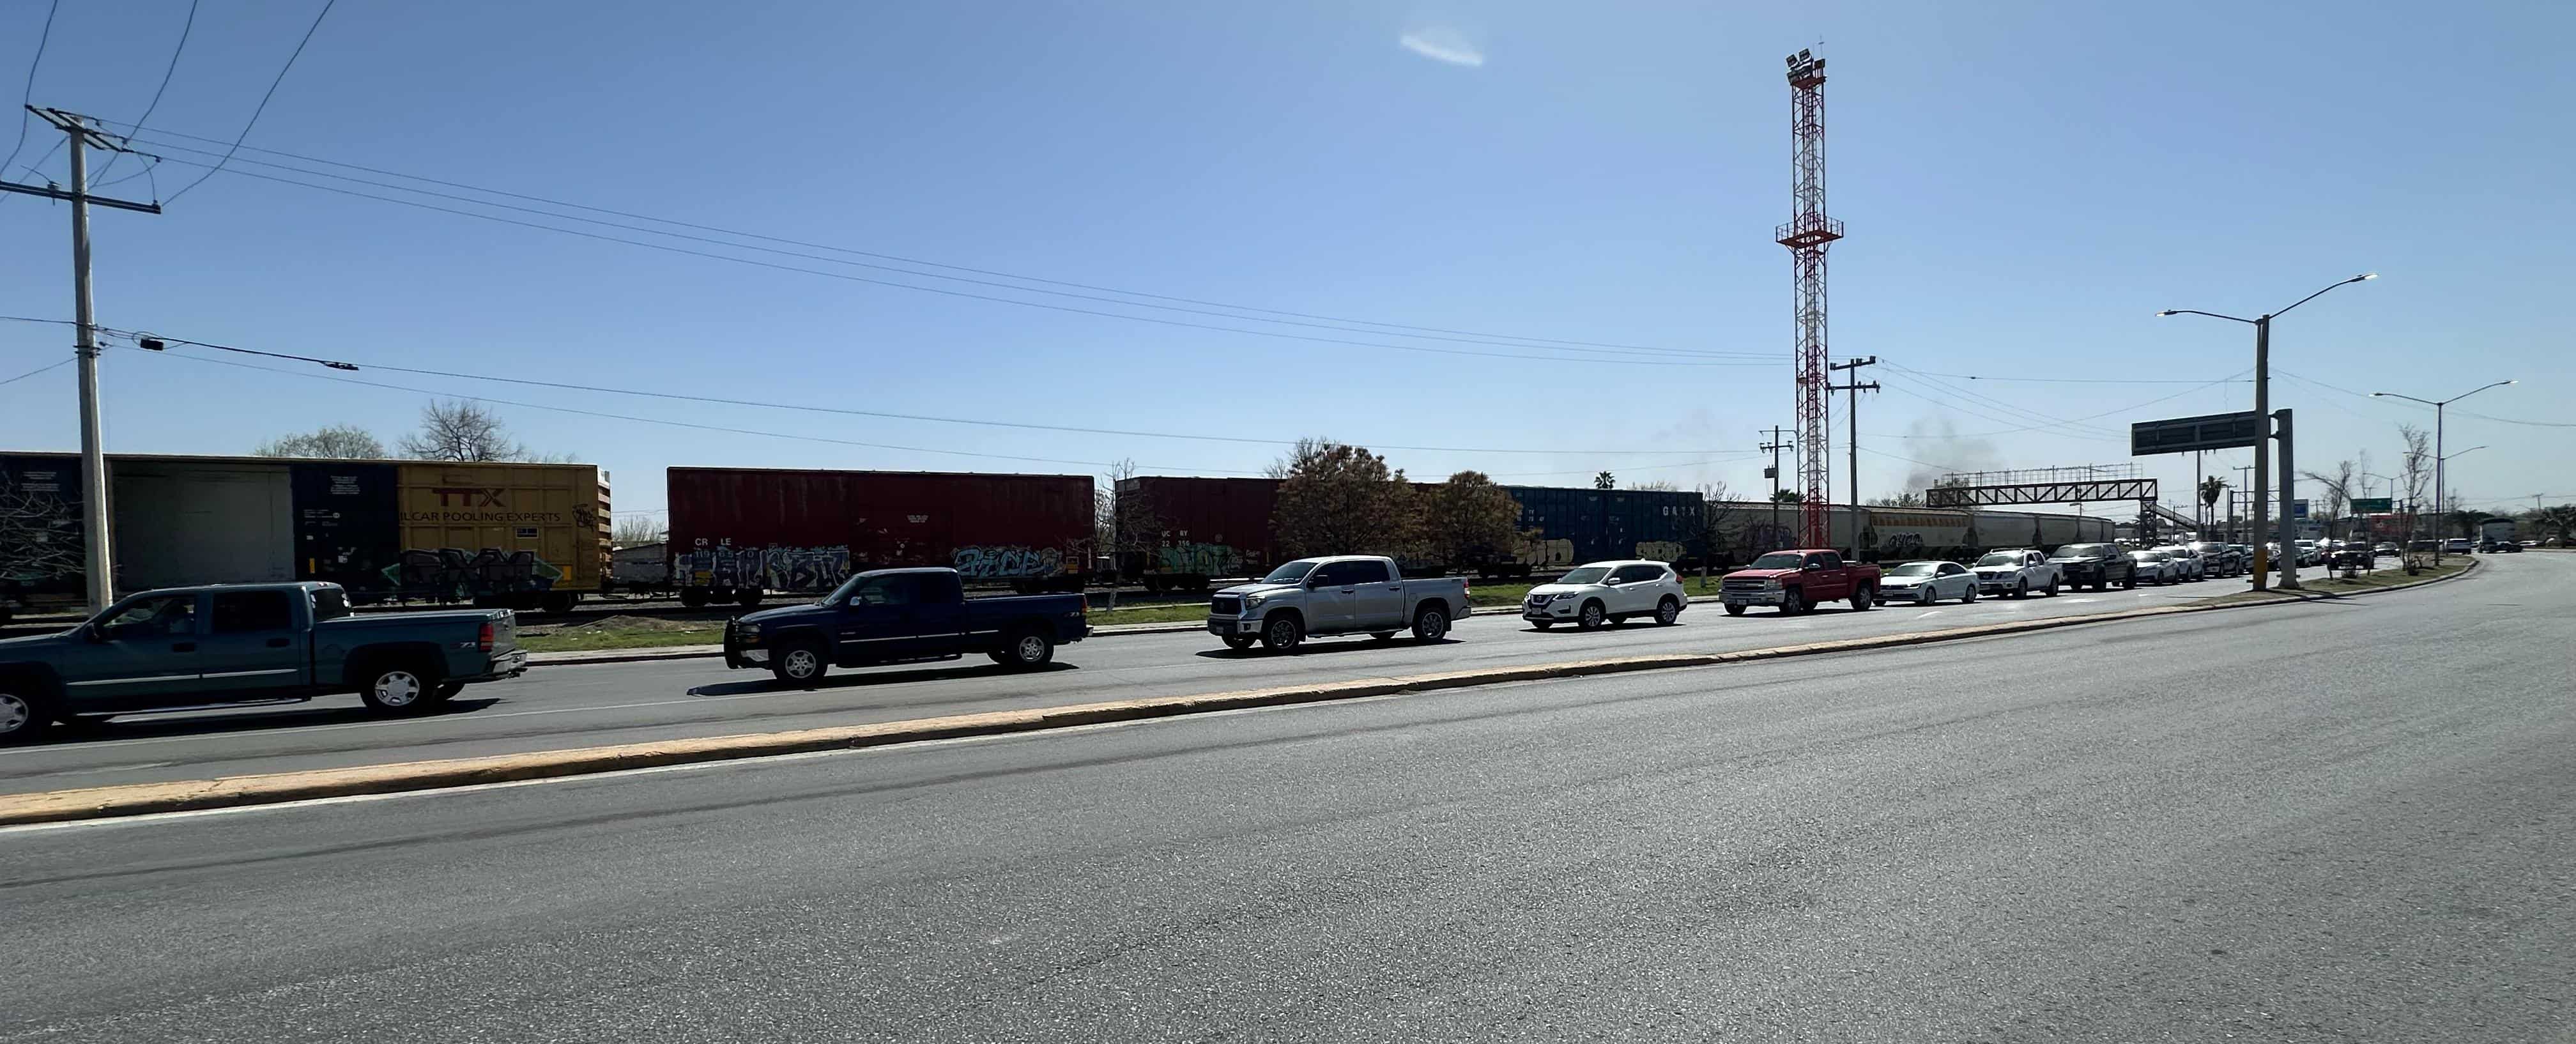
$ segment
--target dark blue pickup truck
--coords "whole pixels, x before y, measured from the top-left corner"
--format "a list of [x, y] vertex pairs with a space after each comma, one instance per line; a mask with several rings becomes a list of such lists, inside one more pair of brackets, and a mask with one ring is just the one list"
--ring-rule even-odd
[[419, 712], [452, 697], [467, 684], [513, 677], [526, 668], [526, 653], [516, 648], [514, 615], [505, 609], [352, 615], [343, 588], [330, 583], [288, 583], [164, 589], [133, 594], [66, 632], [0, 641], [0, 743], [28, 737], [48, 724], [152, 710], [303, 699], [354, 692], [379, 713]]
[[782, 683], [806, 685], [821, 679], [828, 668], [955, 659], [979, 651], [1003, 666], [1029, 670], [1050, 662], [1058, 645], [1080, 641], [1087, 636], [1087, 600], [1081, 594], [965, 598], [959, 576], [952, 568], [875, 570], [857, 574], [817, 603], [748, 613], [729, 622], [724, 634], [724, 660], [729, 668], [769, 668]]

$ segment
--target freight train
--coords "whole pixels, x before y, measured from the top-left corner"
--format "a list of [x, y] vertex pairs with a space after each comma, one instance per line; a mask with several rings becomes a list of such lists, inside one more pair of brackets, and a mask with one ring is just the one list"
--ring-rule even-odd
[[[356, 602], [419, 600], [560, 611], [597, 589], [607, 565], [609, 490], [596, 466], [578, 465], [110, 454], [107, 462], [115, 592], [215, 583], [317, 580], [341, 584]], [[0, 454], [0, 611], [78, 609], [87, 594], [80, 461], [75, 454]]]
[[674, 467], [668, 470], [671, 576], [685, 605], [694, 607], [720, 601], [756, 606], [766, 594], [828, 592], [856, 571], [893, 566], [953, 566], [970, 583], [1005, 584], [1024, 592], [1080, 591], [1087, 576], [1095, 505], [1089, 476]]

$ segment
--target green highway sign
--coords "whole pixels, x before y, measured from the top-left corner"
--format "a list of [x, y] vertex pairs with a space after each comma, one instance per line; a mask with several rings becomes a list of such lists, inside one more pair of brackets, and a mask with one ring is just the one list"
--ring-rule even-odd
[[2351, 502], [2352, 513], [2359, 514], [2386, 513], [2393, 511], [2393, 498], [2354, 498]]
[[2137, 456], [2258, 446], [2267, 432], [2258, 413], [2246, 412], [2132, 423], [2132, 453]]

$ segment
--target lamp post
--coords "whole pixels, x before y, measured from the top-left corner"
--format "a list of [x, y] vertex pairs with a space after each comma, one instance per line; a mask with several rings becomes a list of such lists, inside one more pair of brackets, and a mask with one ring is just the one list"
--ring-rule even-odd
[[[2268, 337], [2271, 320], [2340, 286], [2376, 278], [2376, 273], [2364, 273], [2329, 285], [2281, 309], [2252, 319], [2193, 309], [2169, 309], [2158, 312], [2159, 317], [2183, 314], [2199, 315], [2252, 325], [2255, 329], [2254, 412], [2265, 433], [2271, 432], [2272, 416], [2269, 406]], [[2253, 529], [2254, 570], [2251, 583], [2254, 590], [2266, 590], [2266, 551], [2260, 536], [2267, 523], [2269, 472], [2266, 443], [2258, 441], [2254, 460]], [[2285, 469], [2280, 486], [2280, 519], [2278, 544], [2288, 559], [2281, 568], [2281, 589], [2298, 590], [2296, 571], [2295, 523], [2292, 517], [2294, 482]]]
[[[2391, 397], [2433, 406], [2437, 413], [2436, 436], [2436, 473], [2435, 512], [2437, 519], [2447, 510], [2446, 493], [2446, 472], [2445, 463], [2448, 458], [2443, 455], [2443, 433], [2444, 411], [2447, 405], [2489, 389], [2517, 383], [2512, 379], [2492, 383], [2439, 401], [2423, 399], [2398, 393], [2372, 392], [2373, 397]], [[2441, 544], [2437, 542], [2435, 548], [2436, 562], [2441, 558]]]

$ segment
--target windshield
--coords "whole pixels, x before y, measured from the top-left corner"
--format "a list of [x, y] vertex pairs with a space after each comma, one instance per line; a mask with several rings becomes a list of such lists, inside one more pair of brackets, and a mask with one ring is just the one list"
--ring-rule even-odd
[[1803, 563], [1802, 555], [1792, 552], [1775, 552], [1765, 554], [1756, 559], [1748, 568], [1760, 570], [1799, 570]]
[[1587, 566], [1570, 571], [1558, 581], [1565, 584], [1594, 584], [1599, 582], [1611, 572], [1607, 567]]
[[2062, 546], [2052, 557], [2056, 559], [2071, 559], [2103, 556], [2104, 552], [2104, 545], [2094, 544], [2077, 544]]
[[1318, 564], [1313, 560], [1299, 560], [1282, 564], [1262, 579], [1264, 583], [1291, 584], [1299, 582]]
[[2161, 552], [2149, 551], [2134, 551], [2129, 554], [2134, 560], [2149, 561], [2161, 560], [2164, 556]]
[[2019, 556], [2000, 553], [1989, 554], [1978, 560], [1976, 566], [2011, 566], [2019, 564]]
[[1886, 575], [1892, 577], [1902, 577], [1925, 576], [1933, 575], [1937, 569], [1937, 564], [1928, 562], [1915, 562], [1901, 565], [1889, 570]]

